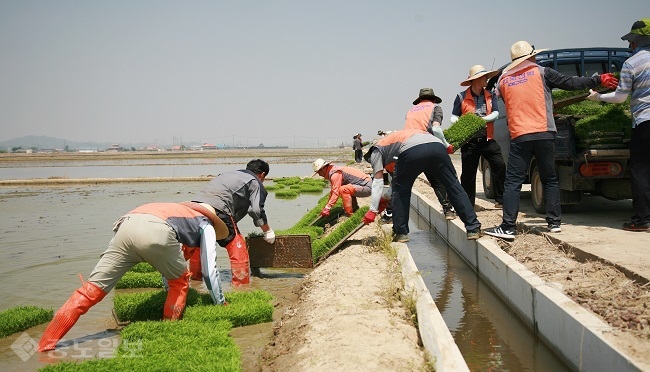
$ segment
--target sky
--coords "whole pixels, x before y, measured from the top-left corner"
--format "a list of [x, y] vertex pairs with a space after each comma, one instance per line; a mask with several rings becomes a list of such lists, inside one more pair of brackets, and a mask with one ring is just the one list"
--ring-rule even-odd
[[364, 141], [375, 139], [377, 130], [402, 129], [406, 112], [422, 87], [430, 87], [443, 100], [444, 128], [448, 127], [455, 95], [464, 89], [458, 84], [466, 79], [471, 65], [479, 64], [495, 69], [510, 61], [510, 45], [519, 40], [526, 40], [537, 48], [628, 47], [621, 38], [636, 20], [650, 16], [648, 0], [623, 0], [617, 3], [601, 0], [525, 2], [519, 1], [390, 1], [342, 0], [265, 1], [63, 0], [0, 0], [0, 142], [32, 134], [83, 142], [140, 143], [144, 145], [185, 144], [192, 142], [246, 146], [326, 147], [352, 144], [352, 137], [360, 132]]

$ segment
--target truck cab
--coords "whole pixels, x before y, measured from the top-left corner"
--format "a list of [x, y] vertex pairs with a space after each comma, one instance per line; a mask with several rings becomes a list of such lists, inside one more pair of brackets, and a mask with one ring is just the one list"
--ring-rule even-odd
[[[580, 203], [583, 193], [597, 194], [614, 200], [631, 198], [631, 189], [629, 181], [629, 149], [604, 150], [606, 149], [580, 151], [576, 149], [575, 133], [573, 125], [577, 118], [556, 115], [556, 123], [558, 131], [556, 138], [556, 171], [560, 186], [562, 208]], [[588, 76], [609, 72], [620, 72], [623, 62], [633, 54], [628, 48], [606, 48], [586, 48], [549, 50], [535, 55], [536, 61], [540, 66], [549, 67], [565, 75], [574, 76]], [[495, 102], [500, 115], [494, 123], [494, 138], [501, 148], [505, 163], [508, 163], [510, 136], [507, 124], [507, 114], [503, 100], [499, 97]], [[532, 203], [538, 213], [545, 213], [542, 187], [534, 157], [529, 165], [526, 183], [531, 183]], [[483, 158], [480, 164], [485, 195], [489, 198], [494, 198], [489, 163]], [[493, 88], [507, 63], [498, 69], [499, 74], [488, 81], [488, 89]]]

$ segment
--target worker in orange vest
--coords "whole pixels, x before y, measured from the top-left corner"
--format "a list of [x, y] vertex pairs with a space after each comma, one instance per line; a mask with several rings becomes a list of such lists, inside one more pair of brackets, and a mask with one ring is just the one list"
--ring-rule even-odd
[[330, 181], [331, 188], [328, 201], [320, 214], [321, 217], [328, 217], [331, 209], [340, 196], [342, 200], [345, 213], [350, 217], [358, 207], [356, 197], [368, 197], [371, 193], [371, 177], [360, 170], [352, 167], [335, 165], [330, 161], [319, 158], [313, 162], [312, 167], [314, 171], [313, 175], [317, 174]]

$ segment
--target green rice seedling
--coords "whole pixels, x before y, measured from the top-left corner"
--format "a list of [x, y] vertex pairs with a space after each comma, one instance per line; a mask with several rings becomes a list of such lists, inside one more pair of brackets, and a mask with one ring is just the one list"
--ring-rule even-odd
[[297, 228], [293, 227], [288, 229], [276, 231], [276, 235], [280, 236], [281, 235], [309, 235], [312, 242], [319, 238], [323, 233], [324, 230], [323, 227], [315, 226], [305, 226]]
[[5, 337], [18, 332], [23, 331], [34, 326], [50, 321], [53, 317], [53, 309], [46, 309], [34, 306], [16, 306], [0, 312], [0, 337]]
[[162, 288], [163, 284], [162, 277], [160, 273], [156, 271], [152, 272], [135, 272], [129, 271], [118, 281], [115, 287], [116, 289], [139, 288]]
[[288, 189], [283, 189], [275, 192], [276, 199], [277, 198], [287, 198], [285, 199], [295, 198], [299, 195], [299, 191]]
[[273, 184], [271, 185], [265, 185], [265, 189], [268, 191], [275, 191], [280, 190], [285, 188], [286, 186], [282, 184]]
[[205, 323], [183, 320], [173, 322], [157, 322], [153, 321], [133, 323], [124, 328], [121, 333], [122, 341], [114, 358], [109, 358], [88, 360], [80, 363], [65, 362], [47, 366], [42, 371], [103, 371], [110, 372], [126, 370], [151, 370], [155, 371], [200, 370], [208, 369], [223, 371], [241, 371], [241, 354], [237, 345], [229, 335], [232, 325], [227, 321]]
[[[135, 321], [158, 320], [162, 319], [163, 307], [167, 294], [166, 290], [155, 290], [145, 292], [116, 294], [114, 297], [114, 309], [118, 319], [122, 322]], [[198, 292], [190, 287], [187, 297], [186, 306], [191, 306], [205, 302]], [[205, 295], [209, 298], [208, 294]]]
[[459, 149], [464, 144], [473, 136], [478, 132], [483, 129], [486, 125], [484, 120], [476, 115], [469, 113], [461, 116], [456, 123], [453, 124], [448, 128], [443, 131], [446, 139], [455, 149]]
[[300, 190], [301, 186], [300, 184], [292, 184], [288, 186], [290, 187], [289, 188], [293, 190]]
[[336, 228], [325, 237], [312, 241], [312, 255], [315, 263], [319, 258], [333, 247], [358, 226], [362, 221], [364, 215], [369, 208], [367, 207], [361, 207], [350, 217], [346, 219], [343, 223], [337, 224]]
[[274, 182], [278, 184], [282, 184], [286, 186], [300, 183], [301, 181], [300, 177], [295, 176], [293, 177], [286, 177], [275, 179]]
[[319, 193], [323, 191], [323, 187], [319, 185], [311, 184], [302, 184], [300, 185], [299, 186], [299, 191], [302, 193]]
[[129, 271], [131, 272], [140, 273], [144, 273], [157, 272], [157, 270], [147, 262], [141, 262], [132, 267]]
[[200, 323], [207, 323], [222, 320], [228, 320], [235, 327], [264, 323], [272, 321], [273, 312], [272, 297], [268, 292], [260, 291], [252, 291], [248, 292], [231, 292], [225, 293], [226, 300], [228, 304], [227, 306], [195, 306], [187, 308], [184, 315], [184, 319], [194, 321]]

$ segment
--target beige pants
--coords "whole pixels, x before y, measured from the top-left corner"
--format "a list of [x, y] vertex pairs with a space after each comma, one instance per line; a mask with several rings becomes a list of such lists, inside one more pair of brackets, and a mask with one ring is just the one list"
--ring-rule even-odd
[[119, 279], [137, 263], [146, 262], [150, 264], [168, 280], [177, 279], [187, 270], [187, 263], [181, 249], [181, 245], [177, 239], [175, 231], [163, 219], [147, 214], [130, 214], [121, 218], [115, 226], [117, 230], [106, 251], [102, 254], [100, 259], [90, 276], [88, 281], [92, 282], [105, 292], [112, 290]]

